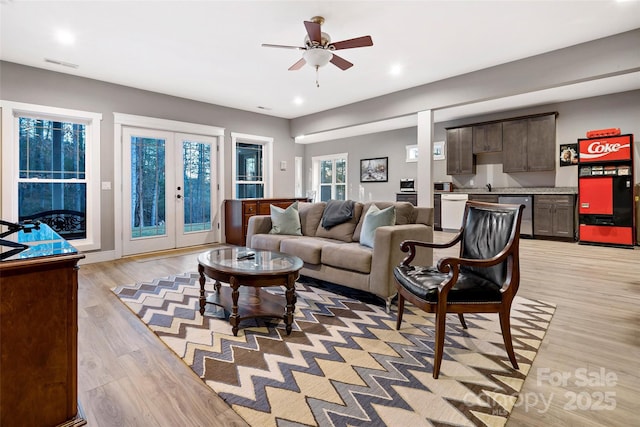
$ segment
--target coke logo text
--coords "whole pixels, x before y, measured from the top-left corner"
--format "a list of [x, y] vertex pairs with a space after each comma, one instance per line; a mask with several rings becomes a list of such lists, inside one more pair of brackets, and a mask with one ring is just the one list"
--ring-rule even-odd
[[604, 154], [609, 153], [618, 152], [622, 146], [621, 144], [617, 143], [612, 144], [604, 142], [597, 141], [590, 144], [587, 149], [588, 152], [594, 154]]

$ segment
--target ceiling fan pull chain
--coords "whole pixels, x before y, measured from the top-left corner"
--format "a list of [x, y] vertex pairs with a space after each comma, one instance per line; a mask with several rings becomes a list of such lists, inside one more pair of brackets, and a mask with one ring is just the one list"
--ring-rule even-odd
[[314, 67], [316, 68], [316, 84], [319, 89], [319, 66]]

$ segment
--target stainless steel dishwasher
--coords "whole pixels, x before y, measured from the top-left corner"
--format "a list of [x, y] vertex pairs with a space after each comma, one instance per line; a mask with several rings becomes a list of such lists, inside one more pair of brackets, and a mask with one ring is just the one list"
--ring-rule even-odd
[[521, 231], [521, 236], [525, 236], [532, 237], [533, 233], [533, 215], [532, 196], [499, 196], [498, 201], [502, 204], [521, 204], [525, 206], [522, 214]]

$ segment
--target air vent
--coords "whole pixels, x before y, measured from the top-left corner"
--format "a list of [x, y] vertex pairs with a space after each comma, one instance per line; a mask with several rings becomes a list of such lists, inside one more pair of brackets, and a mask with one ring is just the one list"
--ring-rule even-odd
[[79, 65], [63, 61], [53, 59], [45, 58], [44, 61], [52, 64], [59, 65], [71, 68], [77, 69], [79, 66]]

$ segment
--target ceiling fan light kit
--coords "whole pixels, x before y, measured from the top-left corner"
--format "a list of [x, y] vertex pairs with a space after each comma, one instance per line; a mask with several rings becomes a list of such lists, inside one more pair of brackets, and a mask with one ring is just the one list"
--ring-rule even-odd
[[353, 66], [352, 63], [334, 54], [335, 50], [372, 46], [373, 42], [371, 36], [365, 36], [333, 43], [331, 41], [331, 37], [326, 33], [321, 31], [321, 26], [325, 21], [323, 17], [319, 16], [315, 16], [309, 21], [303, 21], [307, 31], [307, 35], [304, 40], [304, 47], [267, 44], [261, 45], [264, 47], [282, 48], [304, 50], [303, 57], [288, 68], [291, 71], [297, 70], [308, 64], [316, 69], [316, 84], [319, 88], [318, 77], [318, 70], [330, 62], [339, 68], [343, 71]]

